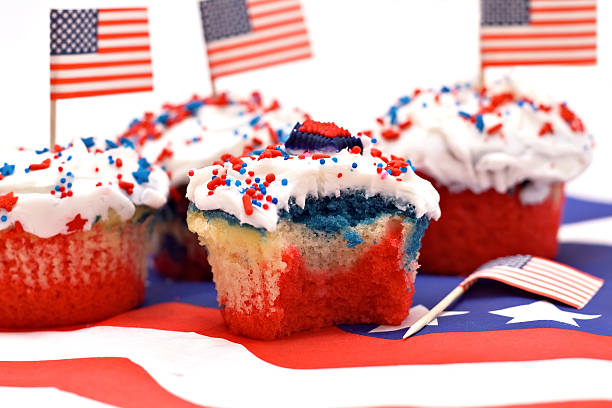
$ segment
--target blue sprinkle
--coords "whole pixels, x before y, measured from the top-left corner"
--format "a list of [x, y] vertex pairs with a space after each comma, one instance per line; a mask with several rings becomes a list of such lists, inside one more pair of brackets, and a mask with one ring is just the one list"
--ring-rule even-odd
[[389, 111], [390, 121], [391, 125], [396, 125], [397, 123], [397, 113], [398, 107], [394, 106], [392, 106]]
[[165, 171], [167, 170], [167, 166], [166, 165], [162, 165], [161, 168], [164, 172]]
[[211, 179], [212, 180], [213, 180], [218, 177], [213, 175]]
[[6, 222], [7, 221], [7, 217], [6, 215], [2, 215], [0, 218], [0, 219], [2, 222]]
[[441, 92], [443, 93], [447, 93], [451, 91], [450, 88], [446, 87], [448, 86], [444, 86], [441, 88]]
[[484, 129], [484, 123], [483, 118], [481, 114], [477, 114], [476, 117], [475, 125], [478, 130], [482, 133]]
[[422, 105], [423, 108], [427, 108], [427, 103], [425, 102], [423, 102]]
[[225, 181], [225, 185], [228, 186], [232, 185], [231, 184], [231, 180], [230, 179], [226, 179]]
[[237, 129], [233, 131], [234, 135], [238, 135], [239, 131]]
[[199, 138], [197, 137], [193, 137], [192, 140], [192, 142], [198, 142], [199, 140]]
[[243, 162], [242, 165], [242, 167], [247, 167], [247, 163]]
[[375, 144], [377, 143], [377, 139], [376, 138], [372, 138], [371, 141], [374, 145]]
[[30, 171], [29, 167], [28, 169], [27, 167], [25, 170], [25, 173], [29, 173]]
[[62, 155], [62, 152], [58, 152], [57, 155], [59, 157], [63, 156]]
[[70, 171], [66, 173], [66, 176], [70, 177], [74, 177], [72, 171], [71, 173]]
[[124, 137], [120, 139], [120, 142], [124, 147], [133, 149], [135, 148], [134, 143], [130, 140]]
[[59, 192], [60, 190], [60, 186], [55, 186], [55, 191]]
[[402, 173], [407, 173], [408, 170], [407, 167], [401, 167], [400, 170]]
[[143, 168], [147, 168], [151, 167], [150, 163], [148, 162], [146, 158], [143, 157], [138, 160], [139, 167]]
[[249, 125], [252, 126], [253, 126], [259, 122], [261, 118], [261, 116], [257, 115], [259, 116], [256, 116], [249, 121]]
[[288, 184], [288, 180], [286, 179], [282, 179], [281, 183], [284, 187], [285, 186]]
[[267, 188], [266, 190], [265, 186], [261, 187], [260, 186], [260, 190], [263, 195], [266, 195], [267, 193]]
[[169, 119], [169, 113], [165, 112], [164, 112], [157, 117], [155, 121], [165, 126], [166, 126]]
[[238, 187], [241, 185], [241, 181], [239, 180], [235, 180], [235, 186]]
[[114, 164], [114, 160], [112, 156], [108, 156], [109, 165], [110, 164]]
[[521, 100], [517, 102], [517, 104], [519, 107], [523, 107], [523, 106], [525, 102], [524, 100]]
[[38, 154], [42, 154], [49, 151], [49, 149], [47, 148], [45, 148], [41, 150], [36, 150], [37, 155]]
[[458, 114], [464, 118], [469, 119], [471, 119], [472, 116], [470, 114], [463, 111], [459, 111]]
[[324, 160], [323, 158], [319, 160], [320, 164], [323, 165], [325, 164], [325, 158]]
[[332, 161], [336, 163], [338, 162], [338, 159], [335, 157], [334, 158], [333, 156]]
[[357, 168], [358, 166], [356, 162], [353, 162], [352, 164], [352, 168]]
[[247, 139], [248, 137], [246, 133], [242, 135], [243, 140], [244, 139]]
[[70, 188], [72, 187], [72, 183], [70, 181], [68, 184], [67, 182], [67, 187]]
[[204, 105], [205, 104], [201, 101], [199, 101], [195, 100], [197, 101], [192, 101], [186, 104], [185, 105], [185, 109], [189, 111], [194, 117], [200, 107]]
[[258, 177], [257, 177], [253, 180], [257, 183], [261, 182], [260, 181], [260, 178]]
[[72, 156], [68, 156], [66, 160], [69, 161], [72, 159]]
[[411, 161], [407, 159], [407, 161], [410, 166], [413, 172], [414, 170], [415, 172], [415, 168], [412, 164]]
[[81, 138], [81, 139], [85, 145], [88, 149], [94, 146], [95, 144], [93, 137], [89, 137], [85, 138]]
[[376, 166], [381, 167], [383, 167], [383, 165], [384, 164], [380, 163]]
[[8, 176], [13, 174], [14, 172], [15, 167], [14, 165], [10, 165], [5, 162], [3, 166], [0, 169], [0, 174], [3, 176]]
[[116, 148], [119, 146], [116, 144], [110, 140], [106, 140], [107, 150], [110, 149]]
[[256, 201], [252, 204], [256, 204], [255, 205], [260, 207], [262, 206], [261, 202], [257, 201]]
[[140, 120], [138, 119], [134, 119], [130, 122], [129, 126], [130, 128], [140, 123]]
[[387, 174], [392, 175], [392, 171], [390, 169], [386, 171], [389, 173]]
[[142, 167], [140, 167], [137, 171], [133, 172], [132, 173], [133, 176], [137, 183], [140, 184], [144, 183], [149, 182], [149, 174], [152, 172], [146, 168]]
[[60, 181], [62, 184], [66, 183], [66, 179], [65, 178], [61, 178]]
[[274, 204], [277, 204], [278, 203], [278, 199], [276, 198], [272, 198], [272, 201], [270, 201]]
[[239, 171], [240, 174], [244, 174], [246, 173], [246, 169], [245, 168], [241, 168]]
[[253, 198], [251, 202], [253, 203], [251, 204], [256, 204], [257, 202], [257, 200]]
[[411, 98], [408, 96], [404, 96], [399, 99], [400, 104], [405, 105], [406, 105], [411, 102]]

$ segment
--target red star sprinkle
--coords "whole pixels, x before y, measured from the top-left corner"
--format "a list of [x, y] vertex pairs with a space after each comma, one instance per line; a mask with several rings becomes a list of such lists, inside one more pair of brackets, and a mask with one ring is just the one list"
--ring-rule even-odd
[[83, 227], [87, 221], [87, 219], [82, 219], [80, 213], [75, 216], [76, 217], [65, 225], [68, 227], [68, 232], [81, 231], [82, 231]]
[[12, 210], [14, 206], [17, 202], [19, 198], [14, 196], [13, 192], [10, 192], [10, 193], [0, 196], [0, 208], [4, 209], [8, 212], [12, 211]]

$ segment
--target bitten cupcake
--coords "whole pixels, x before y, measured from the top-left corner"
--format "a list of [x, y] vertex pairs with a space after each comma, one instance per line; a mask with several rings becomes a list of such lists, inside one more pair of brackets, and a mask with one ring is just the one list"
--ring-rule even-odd
[[375, 135], [377, 146], [384, 151], [399, 155], [409, 155], [418, 171], [434, 183], [441, 197], [442, 220], [432, 223], [423, 243], [420, 257], [423, 271], [444, 274], [468, 274], [487, 261], [498, 257], [523, 253], [552, 258], [557, 254], [557, 236], [564, 199], [563, 189], [564, 183], [580, 174], [590, 163], [594, 144], [592, 136], [587, 133], [580, 118], [564, 103], [553, 102], [549, 98], [539, 97], [511, 79], [506, 79], [481, 92], [468, 85], [459, 85], [452, 88], [444, 87], [439, 91], [416, 91], [411, 95], [399, 99], [379, 121], [380, 126]]
[[197, 239], [188, 231], [185, 221], [188, 203], [185, 196], [188, 179], [187, 173], [190, 168], [207, 166], [230, 155], [236, 156], [268, 144], [286, 140], [295, 122], [304, 118], [304, 114], [296, 110], [282, 109], [277, 101], [264, 103], [259, 93], [253, 93], [250, 97], [243, 99], [232, 97], [225, 93], [215, 97], [202, 98], [195, 96], [185, 103], [177, 105], [166, 104], [160, 114], [146, 113], [142, 119], [134, 121], [120, 139], [119, 143], [134, 144], [139, 152], [151, 162], [159, 165], [168, 172], [171, 180], [170, 196], [156, 223], [154, 262], [157, 270], [165, 276], [184, 279], [210, 279], [211, 275], [205, 248], [198, 245]]
[[169, 186], [168, 176], [161, 169], [153, 167], [132, 149], [117, 146], [111, 140], [97, 144], [93, 138], [76, 139], [66, 148], [57, 146], [51, 151], [3, 150], [0, 156], [0, 226], [0, 328], [37, 328], [93, 322], [130, 309], [140, 304], [144, 297], [147, 253], [150, 230], [149, 222], [152, 212], [164, 205]]
[[408, 314], [413, 292], [420, 241], [431, 217], [437, 219], [440, 213], [437, 193], [430, 183], [415, 175], [408, 161], [383, 157], [378, 150], [364, 149], [361, 139], [334, 125], [309, 121], [295, 126], [286, 144], [271, 145], [264, 150], [191, 172], [187, 195], [191, 203], [187, 217], [189, 227], [207, 248], [224, 320], [233, 332], [254, 338], [273, 339], [297, 332], [343, 323], [399, 324]]

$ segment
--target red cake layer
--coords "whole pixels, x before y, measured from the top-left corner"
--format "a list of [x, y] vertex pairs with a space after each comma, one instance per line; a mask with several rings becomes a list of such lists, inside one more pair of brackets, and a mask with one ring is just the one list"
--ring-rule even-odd
[[557, 233], [559, 228], [564, 200], [563, 184], [555, 184], [546, 200], [538, 204], [532, 205], [523, 204], [519, 198], [520, 186], [517, 186], [512, 194], [501, 194], [491, 189], [478, 195], [468, 190], [458, 193], [451, 193], [445, 186], [434, 184], [440, 195], [440, 206], [443, 216], [437, 221], [432, 221], [422, 241], [419, 261], [423, 272], [427, 273], [468, 275], [486, 262], [495, 258], [518, 254], [529, 254], [553, 259], [558, 250]]
[[140, 304], [144, 298], [144, 280], [146, 269], [146, 224], [134, 225], [130, 223], [110, 228], [95, 226], [91, 231], [60, 235], [44, 239], [15, 228], [0, 234], [0, 328], [32, 328], [58, 326], [98, 321], [128, 310]]
[[[271, 306], [249, 314], [227, 307], [222, 309], [222, 314], [227, 325], [233, 332], [253, 338], [272, 339], [288, 335], [295, 332], [321, 328], [337, 324], [368, 323], [398, 325], [408, 314], [414, 290], [413, 283], [403, 267], [404, 248], [402, 246], [401, 231], [391, 231], [385, 239], [365, 250], [350, 269], [325, 271], [312, 271], [308, 269], [298, 250], [294, 247], [287, 247], [283, 252], [282, 258], [286, 265], [279, 282], [280, 294]], [[224, 299], [220, 299], [220, 303], [224, 304]]]

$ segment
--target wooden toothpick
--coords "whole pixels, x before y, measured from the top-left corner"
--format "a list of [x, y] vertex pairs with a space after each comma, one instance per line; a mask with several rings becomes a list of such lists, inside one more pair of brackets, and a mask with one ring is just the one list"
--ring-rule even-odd
[[50, 143], [49, 148], [52, 152], [56, 143], [56, 100], [50, 100]]

